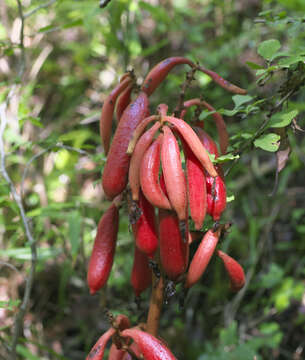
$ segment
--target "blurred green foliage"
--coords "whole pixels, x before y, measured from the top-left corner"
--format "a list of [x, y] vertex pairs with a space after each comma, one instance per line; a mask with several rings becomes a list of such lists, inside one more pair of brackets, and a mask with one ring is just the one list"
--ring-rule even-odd
[[[207, 75], [198, 74], [187, 94], [188, 98], [202, 96], [224, 115], [230, 136], [229, 154], [221, 159], [227, 172], [227, 189], [231, 199], [222, 220], [234, 224], [220, 246], [243, 265], [248, 279], [246, 288], [236, 295], [231, 294], [221, 264], [214, 258], [201, 281], [186, 296], [179, 285], [176, 294], [165, 306], [160, 332], [178, 359], [300, 359], [304, 357], [305, 305], [304, 301], [305, 229], [304, 165], [305, 161], [304, 120], [305, 52], [304, 48], [305, 2], [300, 0], [227, 0], [174, 0], [113, 0], [102, 10], [97, 1], [58, 0], [38, 9], [45, 2], [38, 0], [23, 1], [25, 59], [22, 58], [19, 35], [21, 24], [16, 0], [5, 0], [0, 5], [0, 101], [5, 101], [12, 86], [18, 86], [8, 109], [9, 123], [5, 132], [6, 167], [19, 192], [22, 191], [23, 201], [38, 248], [38, 264], [23, 338], [16, 350], [20, 359], [83, 359], [95, 341], [109, 326], [103, 310], [127, 314], [134, 323], [145, 320], [149, 293], [144, 294], [140, 307], [135, 303], [129, 280], [133, 257], [132, 240], [126, 212], [122, 211], [115, 261], [107, 287], [91, 297], [86, 284], [86, 268], [98, 221], [109, 205], [100, 189], [100, 177], [106, 157], [100, 144], [98, 121], [103, 100], [125, 71], [133, 67], [139, 83], [154, 64], [169, 56], [186, 56], [215, 71], [228, 80], [248, 90], [248, 96], [232, 95], [215, 85]], [[24, 290], [24, 279], [28, 272], [31, 253], [16, 203], [11, 198], [9, 185], [1, 177], [0, 196], [0, 254], [1, 258], [0, 307], [0, 340], [3, 345], [0, 355], [6, 359], [11, 339], [12, 322]], [[151, 112], [161, 102], [167, 102], [171, 112], [176, 107], [185, 69], [181, 67], [171, 73], [151, 99]], [[277, 150], [292, 149], [288, 160], [281, 172], [277, 173]], [[217, 140], [216, 131], [208, 113], [202, 112], [207, 131]], [[25, 69], [23, 76], [19, 77], [20, 60]], [[194, 112], [189, 110], [187, 119], [191, 120]], [[210, 218], [204, 228], [212, 224]], [[190, 247], [193, 254], [197, 245]]]

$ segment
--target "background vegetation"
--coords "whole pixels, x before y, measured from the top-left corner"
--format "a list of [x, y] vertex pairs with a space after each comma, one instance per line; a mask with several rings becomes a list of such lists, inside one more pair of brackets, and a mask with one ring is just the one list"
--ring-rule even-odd
[[[230, 200], [223, 220], [232, 222], [233, 226], [222, 244], [243, 265], [247, 275], [247, 285], [238, 295], [231, 294], [221, 265], [215, 261], [200, 282], [185, 297], [180, 287], [165, 307], [160, 333], [166, 340], [178, 359], [212, 360], [217, 359], [302, 359], [305, 355], [305, 290], [304, 286], [305, 264], [305, 209], [304, 174], [305, 152], [304, 129], [305, 30], [305, 2], [300, 0], [200, 0], [196, 1], [176, 0], [113, 0], [101, 10], [97, 0], [76, 1], [72, 0], [5, 0], [0, 3], [0, 102], [1, 127], [0, 132], [1, 171], [0, 196], [0, 358], [8, 359], [11, 348], [16, 346], [17, 359], [84, 359], [94, 342], [109, 327], [104, 310], [127, 313], [134, 321], [144, 319], [149, 294], [145, 294], [139, 307], [134, 300], [129, 280], [132, 262], [132, 239], [129, 232], [127, 216], [122, 217], [115, 262], [108, 286], [95, 296], [90, 296], [86, 282], [86, 268], [98, 220], [109, 204], [104, 198], [100, 184], [100, 176], [105, 160], [98, 131], [98, 121], [103, 101], [125, 70], [133, 68], [140, 82], [150, 67], [168, 56], [186, 56], [217, 72], [234, 83], [248, 90], [250, 95], [233, 97], [203, 75], [198, 76], [189, 92], [189, 98], [202, 96], [225, 115], [231, 140], [231, 159], [225, 165]], [[182, 68], [178, 68], [159, 89], [158, 96], [152, 97], [152, 112], [158, 103], [166, 101], [173, 110], [179, 95], [179, 86], [184, 80]], [[28, 299], [29, 308], [25, 313], [23, 331], [19, 334], [14, 325], [24, 314], [22, 303], [26, 294], [26, 279], [33, 279], [32, 291]], [[206, 121], [209, 133], [216, 134], [212, 122]]]

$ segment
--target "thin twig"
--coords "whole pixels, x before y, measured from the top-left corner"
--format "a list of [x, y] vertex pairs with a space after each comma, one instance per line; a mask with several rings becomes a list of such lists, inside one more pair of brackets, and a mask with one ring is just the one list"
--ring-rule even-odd
[[25, 14], [24, 15], [24, 19], [26, 19], [34, 14], [41, 9], [45, 8], [50, 6], [58, 0], [51, 0], [47, 2], [38, 6], [32, 10]]
[[21, 26], [19, 40], [19, 46], [21, 50], [21, 55], [19, 65], [18, 77], [22, 77], [23, 74], [25, 69], [26, 63], [25, 53], [24, 40], [24, 24], [25, 20], [23, 12], [22, 5], [20, 0], [17, 0], [18, 8], [18, 14], [20, 18], [21, 22]]

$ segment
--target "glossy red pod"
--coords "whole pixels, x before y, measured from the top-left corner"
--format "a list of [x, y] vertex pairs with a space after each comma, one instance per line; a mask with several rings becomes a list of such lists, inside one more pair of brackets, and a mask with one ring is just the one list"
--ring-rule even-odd
[[239, 291], [245, 284], [245, 276], [244, 271], [240, 264], [234, 259], [225, 253], [219, 250], [218, 249], [217, 254], [222, 260], [224, 264], [226, 270], [230, 278], [231, 290], [235, 292]]
[[119, 122], [123, 113], [129, 104], [131, 100], [131, 94], [133, 89], [133, 85], [131, 83], [120, 95], [117, 101], [116, 110], [116, 119], [117, 123]]
[[107, 97], [104, 102], [102, 109], [100, 120], [100, 133], [103, 147], [106, 154], [108, 153], [110, 144], [111, 135], [113, 119], [113, 115], [116, 102], [118, 97], [126, 88], [132, 80], [128, 77], [121, 82], [115, 88]]
[[210, 229], [203, 237], [200, 244], [197, 249], [190, 264], [187, 275], [185, 286], [187, 288], [189, 288], [195, 284], [201, 277], [205, 271], [215, 250], [217, 244], [220, 236], [220, 229], [214, 232]]
[[162, 342], [153, 336], [147, 333], [136, 328], [131, 328], [123, 331], [121, 336], [125, 337], [132, 338], [134, 342], [138, 345], [140, 352], [142, 353], [145, 360], [176, 360], [175, 356], [171, 352]]
[[182, 167], [179, 145], [174, 135], [168, 126], [163, 126], [164, 135], [161, 150], [161, 158], [162, 170], [167, 191], [168, 196], [171, 204], [174, 209], [175, 210], [180, 221], [186, 220], [187, 212], [187, 193], [185, 177]]
[[153, 257], [157, 249], [158, 245], [158, 238], [156, 226], [155, 209], [148, 201], [140, 191], [139, 203], [138, 205], [141, 211], [141, 215], [137, 222], [132, 226], [134, 234], [136, 245], [138, 249], [149, 257]]
[[100, 337], [94, 346], [91, 350], [86, 358], [86, 360], [102, 360], [104, 356], [105, 349], [108, 342], [114, 334], [116, 329], [110, 328]]
[[[161, 264], [168, 277], [172, 280], [176, 280], [180, 275], [184, 273], [188, 265], [189, 247], [188, 238], [183, 239], [178, 217], [174, 211], [159, 209], [158, 225], [159, 227], [159, 248]], [[160, 181], [163, 191], [166, 192], [163, 176], [161, 176]], [[188, 236], [188, 225], [186, 221], [185, 225], [186, 227], [183, 232], [187, 238]]]
[[186, 58], [182, 57], [172, 57], [163, 60], [153, 67], [150, 71], [146, 77], [143, 82], [142, 89], [149, 97], [166, 77], [171, 70], [176, 66], [180, 64], [186, 64], [192, 67], [195, 66], [193, 62]]
[[119, 221], [119, 211], [116, 205], [113, 203], [103, 215], [99, 222], [96, 236], [88, 268], [87, 279], [88, 285], [90, 289], [90, 293], [93, 294], [106, 284], [109, 277], [113, 262], [115, 251]]
[[207, 209], [207, 200], [206, 179], [205, 172], [201, 164], [197, 158], [186, 143], [182, 140], [185, 157], [186, 166], [187, 182], [187, 192], [188, 200], [190, 211], [191, 216], [194, 222], [196, 230], [200, 230], [203, 225]]
[[133, 266], [131, 276], [131, 282], [134, 292], [137, 297], [151, 285], [152, 279], [152, 272], [150, 267], [149, 266], [149, 261], [147, 256], [143, 253], [135, 246]]
[[123, 114], [117, 128], [112, 141], [102, 176], [102, 183], [104, 191], [107, 197], [111, 199], [122, 192], [126, 187], [128, 180], [128, 173], [130, 160], [130, 156], [126, 152], [134, 131], [139, 123], [144, 119], [147, 113], [149, 104], [147, 96], [145, 93], [141, 92], [135, 100], [135, 101], [128, 105]]
[[140, 184], [144, 195], [149, 202], [154, 206], [159, 208], [170, 209], [172, 208], [168, 198], [164, 193], [161, 188], [159, 180], [160, 160], [160, 156], [161, 146], [163, 139], [163, 134], [160, 134], [156, 140], [152, 143], [145, 153], [142, 159], [140, 170]]
[[208, 175], [206, 176], [207, 196], [207, 213], [212, 216], [214, 221], [218, 221], [226, 207], [226, 188], [223, 174], [222, 169], [219, 165], [215, 166], [215, 167], [219, 175], [215, 178], [213, 178]]

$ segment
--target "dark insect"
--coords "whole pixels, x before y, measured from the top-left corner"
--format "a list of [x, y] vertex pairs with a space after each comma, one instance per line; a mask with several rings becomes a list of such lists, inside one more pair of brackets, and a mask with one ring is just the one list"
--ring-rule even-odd
[[167, 304], [170, 298], [174, 296], [176, 294], [176, 290], [175, 283], [173, 281], [169, 280], [166, 285], [165, 288], [165, 303]]
[[149, 260], [149, 266], [152, 270], [154, 274], [157, 278], [160, 278], [160, 270], [157, 263], [154, 261], [150, 259]]

